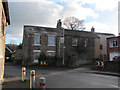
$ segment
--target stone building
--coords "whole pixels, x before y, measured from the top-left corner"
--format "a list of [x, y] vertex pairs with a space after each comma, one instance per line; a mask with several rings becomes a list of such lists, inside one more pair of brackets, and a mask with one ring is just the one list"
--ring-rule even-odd
[[107, 56], [109, 61], [113, 61], [113, 58], [116, 56], [120, 56], [120, 36], [116, 36], [118, 37], [111, 37], [107, 38]]
[[[33, 26], [26, 25], [24, 26], [23, 43], [23, 61], [22, 63], [26, 65], [31, 65], [35, 63], [38, 63], [38, 58], [41, 52], [43, 52], [48, 56], [56, 56], [60, 58], [61, 58], [61, 64], [67, 66], [77, 66], [81, 64], [87, 63], [92, 60], [96, 58], [99, 58], [100, 53], [100, 49], [99, 47], [100, 43], [99, 38], [97, 35], [97, 34], [85, 31], [73, 30], [66, 29], [60, 28], [51, 28], [47, 27]], [[59, 58], [58, 61], [59, 63]]]
[[4, 74], [4, 67], [5, 53], [5, 46], [6, 32], [6, 28], [7, 24], [10, 25], [10, 20], [9, 13], [9, 9], [7, 0], [5, 0], [3, 3], [2, 0], [0, 0], [0, 19], [1, 17], [0, 21], [1, 19], [0, 24], [1, 28], [0, 29], [0, 82], [3, 78]]

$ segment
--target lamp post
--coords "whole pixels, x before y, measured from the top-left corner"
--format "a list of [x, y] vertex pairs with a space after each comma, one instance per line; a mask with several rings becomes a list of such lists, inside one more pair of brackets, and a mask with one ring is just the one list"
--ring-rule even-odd
[[64, 64], [64, 50], [65, 46], [64, 45], [64, 39], [65, 41], [64, 36], [65, 31], [64, 33], [64, 28], [62, 28], [63, 30], [63, 66]]

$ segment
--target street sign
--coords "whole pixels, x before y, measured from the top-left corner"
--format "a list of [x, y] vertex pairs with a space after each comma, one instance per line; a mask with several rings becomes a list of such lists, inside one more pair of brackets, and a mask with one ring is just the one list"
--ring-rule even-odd
[[104, 67], [104, 61], [96, 61], [96, 66], [99, 67]]
[[40, 65], [48, 65], [48, 62], [46, 61], [42, 61], [41, 60]]

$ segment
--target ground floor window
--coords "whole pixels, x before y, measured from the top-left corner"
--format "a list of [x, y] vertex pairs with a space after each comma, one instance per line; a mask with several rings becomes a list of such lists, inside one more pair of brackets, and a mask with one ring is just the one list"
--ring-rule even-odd
[[78, 58], [77, 54], [72, 54], [72, 59], [75, 60]]
[[38, 63], [40, 61], [38, 59], [40, 55], [40, 50], [35, 50], [33, 51], [34, 53], [34, 59], [33, 63]]

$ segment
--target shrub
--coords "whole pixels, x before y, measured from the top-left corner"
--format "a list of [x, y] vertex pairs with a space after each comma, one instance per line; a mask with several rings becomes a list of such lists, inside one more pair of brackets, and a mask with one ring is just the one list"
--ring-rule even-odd
[[55, 56], [46, 56], [46, 54], [42, 52], [39, 57], [38, 59], [40, 64], [41, 61], [46, 61], [47, 62], [49, 66], [56, 66], [57, 61], [57, 57]]
[[46, 60], [47, 59], [47, 55], [46, 57], [45, 53], [41, 52], [43, 53], [40, 53], [40, 56], [38, 57], [39, 63], [42, 61]]

